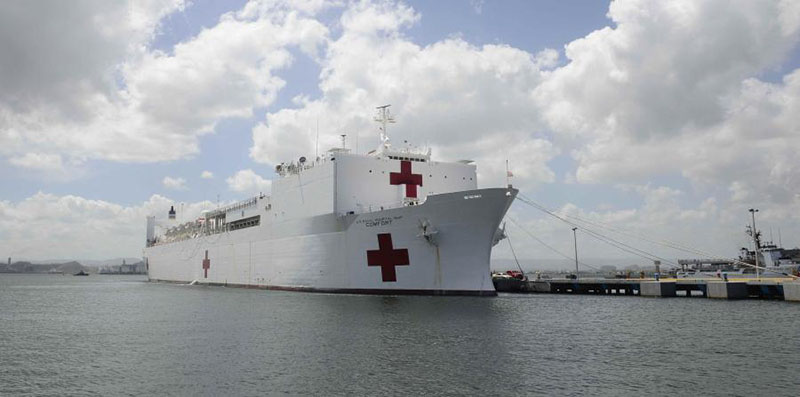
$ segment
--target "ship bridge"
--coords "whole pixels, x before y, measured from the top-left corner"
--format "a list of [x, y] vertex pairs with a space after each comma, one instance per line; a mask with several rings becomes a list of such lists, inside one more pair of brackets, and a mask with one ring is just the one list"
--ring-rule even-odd
[[272, 184], [272, 202], [275, 219], [288, 219], [329, 214], [344, 215], [376, 211], [404, 206], [421, 204], [431, 195], [478, 189], [476, 167], [471, 161], [449, 162], [431, 161], [431, 148], [420, 148], [405, 141], [399, 145], [392, 144], [386, 131], [387, 125], [395, 122], [386, 105], [378, 108], [378, 115], [375, 119], [380, 125], [380, 144], [376, 149], [364, 154], [354, 153], [347, 147], [344, 134], [341, 147], [331, 149], [311, 162], [302, 156], [295, 162], [278, 164], [275, 169], [279, 176]]

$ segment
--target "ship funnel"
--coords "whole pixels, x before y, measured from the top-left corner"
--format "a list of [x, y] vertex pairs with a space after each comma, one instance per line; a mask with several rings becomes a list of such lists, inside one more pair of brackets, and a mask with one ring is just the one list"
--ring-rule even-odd
[[146, 247], [152, 246], [155, 242], [155, 216], [147, 216], [146, 237]]
[[176, 218], [176, 213], [174, 209], [174, 206], [171, 206], [169, 212], [168, 211], [168, 216], [170, 220], [175, 220]]

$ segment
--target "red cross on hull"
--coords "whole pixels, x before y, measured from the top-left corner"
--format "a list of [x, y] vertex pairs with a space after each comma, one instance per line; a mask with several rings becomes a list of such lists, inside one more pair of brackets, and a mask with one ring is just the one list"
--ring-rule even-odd
[[367, 250], [367, 258], [368, 266], [381, 266], [382, 282], [397, 282], [396, 270], [396, 266], [409, 266], [409, 257], [407, 249], [394, 249], [390, 232], [383, 234], [378, 234], [378, 240], [379, 250]]
[[204, 278], [207, 278], [208, 269], [210, 268], [210, 260], [208, 257], [208, 250], [206, 250], [205, 253], [205, 259], [203, 259], [202, 263], [202, 267], [204, 270]]
[[411, 161], [401, 161], [401, 173], [394, 172], [390, 173], [390, 185], [405, 185], [406, 189], [406, 197], [413, 198], [417, 198], [417, 186], [423, 186], [423, 178], [421, 174], [412, 174], [412, 165]]

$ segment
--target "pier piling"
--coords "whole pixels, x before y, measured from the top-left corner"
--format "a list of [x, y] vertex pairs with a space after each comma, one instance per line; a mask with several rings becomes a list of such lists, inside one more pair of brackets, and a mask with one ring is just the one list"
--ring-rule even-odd
[[784, 283], [783, 288], [784, 300], [789, 301], [800, 302], [800, 282], [796, 281], [791, 283]]
[[641, 292], [640, 295], [650, 297], [673, 297], [677, 296], [676, 291], [676, 282], [654, 281], [644, 281], [640, 283]]

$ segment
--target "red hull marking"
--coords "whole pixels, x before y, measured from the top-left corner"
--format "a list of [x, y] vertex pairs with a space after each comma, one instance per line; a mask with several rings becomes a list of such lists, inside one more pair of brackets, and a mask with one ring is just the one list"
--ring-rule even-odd
[[423, 178], [421, 174], [412, 174], [412, 165], [411, 161], [401, 161], [401, 172], [398, 173], [394, 172], [390, 173], [390, 185], [405, 185], [406, 189], [406, 197], [413, 198], [417, 198], [417, 185], [423, 186]]
[[396, 266], [409, 266], [409, 257], [407, 249], [394, 249], [390, 232], [376, 235], [378, 238], [379, 250], [367, 250], [367, 258], [368, 266], [381, 266], [382, 282], [396, 282]]
[[202, 267], [204, 270], [204, 278], [207, 278], [208, 269], [210, 268], [210, 260], [208, 257], [208, 250], [206, 250], [205, 253], [205, 259], [203, 259], [202, 263]]

